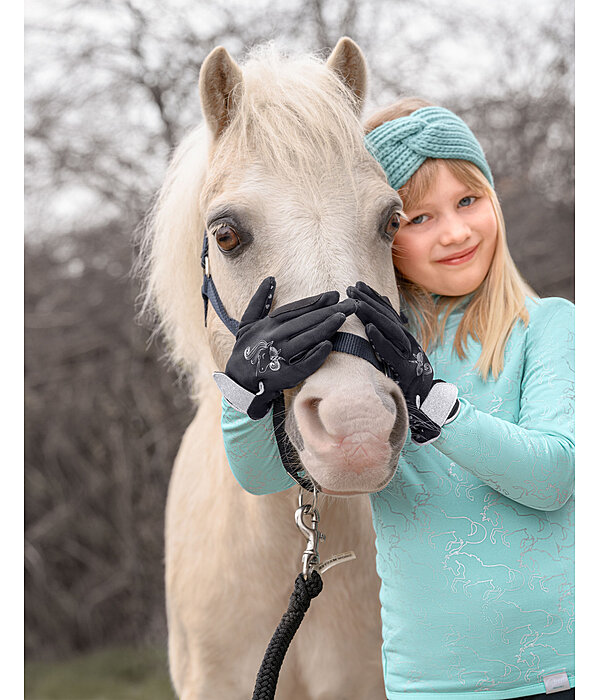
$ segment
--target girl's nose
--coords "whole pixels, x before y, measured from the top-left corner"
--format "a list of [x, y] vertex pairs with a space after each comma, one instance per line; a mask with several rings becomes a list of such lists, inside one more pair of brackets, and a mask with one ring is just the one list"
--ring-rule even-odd
[[444, 245], [459, 244], [468, 239], [471, 234], [470, 228], [461, 216], [456, 213], [445, 220], [440, 238], [440, 242]]

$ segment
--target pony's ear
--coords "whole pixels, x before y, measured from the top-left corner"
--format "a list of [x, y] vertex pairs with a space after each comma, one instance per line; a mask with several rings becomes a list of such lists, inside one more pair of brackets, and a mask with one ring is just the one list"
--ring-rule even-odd
[[202, 109], [205, 119], [215, 138], [219, 137], [225, 129], [230, 121], [234, 104], [232, 98], [232, 94], [235, 88], [243, 82], [243, 76], [241, 70], [224, 47], [220, 46], [212, 50], [202, 64], [199, 77], [199, 89]]
[[327, 65], [336, 72], [340, 78], [354, 94], [356, 99], [355, 105], [357, 113], [360, 114], [365, 100], [367, 85], [367, 72], [366, 61], [362, 51], [356, 43], [348, 37], [342, 37], [338, 41], [330, 56], [327, 61]]

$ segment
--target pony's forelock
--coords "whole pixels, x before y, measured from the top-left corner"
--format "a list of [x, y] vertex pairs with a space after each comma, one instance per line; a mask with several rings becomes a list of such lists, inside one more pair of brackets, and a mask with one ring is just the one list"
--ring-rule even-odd
[[255, 158], [259, 159], [262, 166], [285, 181], [295, 180], [308, 187], [319, 178], [324, 169], [344, 167], [350, 170], [356, 166], [357, 153], [367, 155], [363, 143], [363, 130], [356, 111], [354, 95], [338, 78], [323, 60], [313, 55], [288, 56], [281, 53], [274, 44], [270, 43], [252, 49], [242, 65], [244, 80], [230, 97], [234, 109], [231, 123], [218, 143], [213, 157], [217, 170], [242, 154], [250, 161]]

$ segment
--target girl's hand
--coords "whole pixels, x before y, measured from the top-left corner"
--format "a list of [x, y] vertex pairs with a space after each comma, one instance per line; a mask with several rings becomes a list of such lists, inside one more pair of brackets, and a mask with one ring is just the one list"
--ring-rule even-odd
[[356, 314], [364, 324], [366, 333], [376, 354], [386, 367], [388, 375], [399, 385], [405, 397], [413, 442], [420, 445], [431, 443], [439, 437], [442, 426], [455, 418], [460, 407], [457, 397], [457, 388], [453, 385], [434, 378], [433, 369], [427, 356], [417, 341], [404, 326], [407, 322], [406, 316], [395, 311], [387, 297], [383, 297], [365, 283], [359, 281], [356, 285], [347, 289], [348, 296], [357, 301]]
[[233, 349], [224, 373], [216, 371], [213, 376], [221, 392], [233, 407], [256, 420], [267, 414], [275, 398], [285, 389], [292, 388], [312, 374], [323, 364], [332, 349], [331, 338], [355, 309], [355, 301], [347, 299], [339, 304], [339, 292], [332, 291], [299, 300], [283, 306], [270, 313], [275, 289], [275, 278], [269, 277], [262, 282], [250, 301], [240, 323]]

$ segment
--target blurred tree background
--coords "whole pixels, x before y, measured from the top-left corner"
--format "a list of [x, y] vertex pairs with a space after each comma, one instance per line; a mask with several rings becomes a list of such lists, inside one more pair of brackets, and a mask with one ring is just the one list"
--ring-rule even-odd
[[370, 67], [369, 111], [414, 93], [459, 112], [480, 138], [494, 173], [507, 224], [510, 248], [520, 270], [541, 296], [563, 296], [574, 301], [574, 6], [557, 0], [541, 0], [535, 3], [426, 0], [203, 0], [80, 0], [31, 0], [26, 8], [26, 273], [25, 308], [26, 330], [26, 652], [31, 659], [56, 659], [101, 646], [120, 644], [164, 645], [165, 633], [163, 594], [163, 511], [172, 460], [193, 410], [180, 380], [169, 370], [159, 343], [148, 345], [149, 332], [135, 320], [136, 283], [129, 273], [135, 253], [134, 234], [160, 185], [171, 150], [201, 117], [196, 82], [202, 60], [215, 45], [223, 44], [237, 60], [254, 44], [272, 39], [288, 51], [329, 51], [341, 35], [351, 36], [363, 49]]

